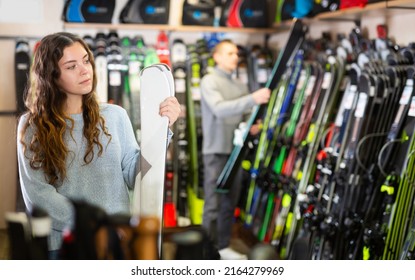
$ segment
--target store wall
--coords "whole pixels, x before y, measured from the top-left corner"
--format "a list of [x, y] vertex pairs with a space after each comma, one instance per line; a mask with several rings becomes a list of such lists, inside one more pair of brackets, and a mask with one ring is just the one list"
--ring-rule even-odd
[[[61, 17], [64, 1], [50, 0], [1, 0], [0, 5], [0, 14], [9, 8], [12, 14], [0, 19], [0, 111], [15, 111], [14, 62], [13, 56], [15, 39], [19, 37], [27, 37], [32, 38], [31, 43], [35, 44], [35, 39], [50, 33], [64, 30], [63, 23]], [[16, 116], [9, 116], [0, 116], [0, 228], [5, 228], [4, 213], [8, 211], [14, 211], [20, 206], [16, 204], [17, 182], [16, 137]], [[362, 26], [372, 39], [376, 37], [376, 24], [387, 24], [390, 36], [400, 44], [407, 44], [415, 40], [411, 27], [415, 25], [414, 11], [405, 10], [390, 10], [383, 12], [377, 12], [362, 19]], [[354, 22], [346, 21], [309, 21], [309, 37], [318, 38], [323, 32], [327, 32], [348, 34], [354, 26]], [[264, 43], [264, 34], [247, 34], [237, 32], [224, 35], [240, 44]], [[137, 32], [144, 37], [147, 44], [154, 44], [158, 31], [126, 30], [119, 30], [120, 35], [138, 34]], [[180, 37], [186, 42], [193, 42], [204, 35], [202, 26], [200, 32], [175, 32], [170, 34], [171, 40]], [[172, 0], [170, 24], [176, 25], [180, 24], [182, 0]], [[277, 49], [283, 46], [287, 38], [287, 31], [272, 35], [269, 39], [269, 47]], [[66, 29], [81, 35], [89, 34], [93, 35], [100, 30], [82, 29]], [[118, 0], [115, 13], [117, 16], [127, 0]], [[5, 5], [18, 5], [13, 2], [19, 3], [19, 7], [6, 7]]]

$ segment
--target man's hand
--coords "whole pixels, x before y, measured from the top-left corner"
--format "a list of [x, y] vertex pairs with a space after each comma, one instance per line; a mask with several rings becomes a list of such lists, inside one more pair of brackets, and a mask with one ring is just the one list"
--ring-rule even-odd
[[169, 126], [171, 127], [177, 119], [179, 116], [181, 111], [181, 107], [176, 97], [167, 97], [160, 105], [160, 112], [159, 112], [161, 116], [167, 116], [169, 120]]
[[252, 93], [252, 95], [256, 104], [263, 104], [268, 102], [270, 98], [271, 92], [271, 90], [267, 88], [262, 88]]
[[262, 122], [263, 121], [259, 119], [258, 121], [257, 119], [257, 123], [253, 124], [250, 129], [250, 134], [255, 136], [256, 135], [260, 133], [262, 129], [263, 125]]

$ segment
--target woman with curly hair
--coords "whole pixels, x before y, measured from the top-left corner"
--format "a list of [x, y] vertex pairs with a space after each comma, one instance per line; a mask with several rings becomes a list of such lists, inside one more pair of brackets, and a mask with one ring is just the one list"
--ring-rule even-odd
[[[31, 82], [26, 99], [27, 112], [20, 118], [18, 128], [18, 157], [20, 182], [25, 205], [30, 212], [35, 205], [43, 208], [52, 217], [52, 231], [49, 237], [49, 250], [57, 252], [61, 245], [63, 231], [74, 226], [74, 211], [71, 200], [81, 200], [100, 207], [109, 214], [128, 214], [130, 209], [129, 190], [133, 189], [139, 168], [139, 159], [140, 149], [135, 137], [131, 123], [125, 109], [116, 105], [99, 103], [95, 92], [97, 82], [93, 55], [84, 41], [76, 35], [64, 32], [44, 36], [35, 52], [31, 72]], [[176, 121], [180, 111], [180, 106], [176, 98], [170, 97], [160, 104], [160, 115], [168, 117], [170, 126]]]

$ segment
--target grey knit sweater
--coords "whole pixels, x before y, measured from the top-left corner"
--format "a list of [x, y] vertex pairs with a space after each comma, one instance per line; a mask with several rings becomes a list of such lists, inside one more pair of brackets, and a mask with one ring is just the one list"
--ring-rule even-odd
[[[49, 250], [59, 249], [61, 245], [62, 232], [66, 229], [70, 229], [74, 224], [74, 210], [69, 199], [83, 200], [100, 207], [109, 214], [122, 213], [128, 214], [130, 209], [129, 190], [134, 187], [135, 179], [139, 165], [139, 158], [140, 150], [133, 131], [131, 123], [125, 110], [117, 105], [101, 105], [101, 111], [106, 121], [106, 125], [113, 139], [107, 146], [108, 138], [102, 134], [100, 140], [104, 147], [104, 151], [101, 157], [97, 157], [97, 148], [93, 161], [85, 166], [83, 159], [86, 147], [82, 132], [84, 124], [82, 114], [70, 116], [75, 120], [73, 139], [68, 132], [65, 136], [65, 140], [70, 151], [67, 161], [67, 177], [61, 185], [55, 186], [48, 184], [42, 170], [34, 170], [30, 167], [28, 159], [24, 156], [21, 144], [18, 140], [18, 159], [20, 180], [24, 201], [29, 211], [36, 205], [47, 211], [52, 218], [52, 232], [49, 239]], [[25, 114], [19, 121], [18, 131], [21, 131], [23, 124], [28, 120]], [[30, 137], [34, 131], [30, 126], [25, 137]]]
[[238, 125], [244, 118], [245, 114], [249, 112], [255, 104], [255, 102], [247, 87], [239, 81], [232, 79], [231, 73], [227, 73], [216, 67], [211, 73], [204, 76], [201, 82], [201, 105], [202, 117], [203, 141], [202, 154], [230, 154], [233, 147], [233, 134]]

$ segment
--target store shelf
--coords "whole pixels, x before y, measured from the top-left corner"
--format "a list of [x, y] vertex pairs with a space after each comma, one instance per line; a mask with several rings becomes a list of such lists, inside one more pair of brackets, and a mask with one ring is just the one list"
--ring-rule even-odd
[[342, 10], [335, 11], [331, 12], [322, 13], [313, 18], [319, 20], [354, 20], [352, 21], [360, 20], [364, 17], [375, 16], [385, 16], [397, 14], [401, 14], [405, 12], [415, 12], [415, 0], [387, 0], [389, 1], [384, 1], [366, 5], [365, 7], [354, 7]]
[[[106, 24], [100, 23], [70, 23], [64, 22], [63, 27], [65, 30], [70, 29], [81, 29], [116, 30], [131, 30], [144, 31], [149, 30], [160, 31], [162, 30], [172, 32], [199, 32], [222, 33], [236, 33], [257, 34], [270, 35], [288, 31], [292, 22], [288, 20], [279, 24], [275, 24], [269, 28], [237, 28], [225, 27], [203, 26], [178, 25], [128, 24], [119, 23], [115, 24], [110, 23]], [[311, 22], [316, 20], [327, 21], [361, 21], [363, 17], [386, 16], [398, 15], [405, 13], [415, 13], [415, 0], [389, 0], [366, 5], [365, 7], [356, 7], [330, 12], [322, 13], [312, 18], [304, 18], [305, 22]]]
[[64, 23], [64, 29], [83, 29], [87, 28], [92, 29], [119, 30], [151, 30], [160, 31], [160, 30], [176, 32], [199, 32], [222, 33], [238, 33], [261, 34], [272, 34], [288, 30], [290, 24], [286, 24], [270, 28], [238, 28], [224, 27], [202, 26], [192, 26], [182, 25], [178, 26], [166, 25], [138, 24], [117, 24], [89, 23]]

